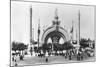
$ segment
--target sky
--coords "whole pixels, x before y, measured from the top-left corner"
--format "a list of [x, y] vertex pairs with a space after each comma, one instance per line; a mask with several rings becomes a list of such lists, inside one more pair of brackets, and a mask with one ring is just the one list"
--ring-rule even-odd
[[33, 12], [32, 17], [32, 27], [34, 28], [34, 32], [33, 34], [34, 40], [38, 41], [37, 40], [37, 32], [39, 20], [40, 18], [40, 27], [41, 31], [40, 34], [41, 32], [40, 39], [43, 33], [43, 29], [45, 29], [51, 26], [54, 19], [55, 14], [55, 10], [58, 9], [58, 14], [60, 22], [60, 25], [65, 28], [68, 32], [70, 32], [72, 25], [72, 21], [74, 22], [74, 33], [76, 33], [75, 31], [77, 31], [78, 23], [78, 12], [80, 9], [80, 15], [81, 13], [80, 20], [80, 34], [81, 38], [89, 38], [93, 40], [95, 39], [95, 30], [94, 26], [95, 24], [94, 20], [95, 22], [94, 15], [95, 17], [94, 13], [94, 9], [96, 9], [92, 6], [87, 6], [71, 5], [55, 4], [41, 3], [29, 2], [25, 2], [11, 1], [11, 41], [15, 41], [22, 42], [27, 44], [29, 43], [30, 35], [30, 8], [32, 5], [32, 11], [33, 9], [32, 14]]

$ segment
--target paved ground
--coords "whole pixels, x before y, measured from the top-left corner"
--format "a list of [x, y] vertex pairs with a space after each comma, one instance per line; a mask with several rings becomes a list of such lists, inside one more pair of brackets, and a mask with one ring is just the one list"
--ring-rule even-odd
[[[16, 67], [23, 67], [25, 65], [31, 65], [44, 64], [49, 64], [58, 63], [62, 63], [75, 62], [80, 62], [87, 61], [91, 61], [95, 60], [94, 57], [87, 57], [85, 54], [84, 56], [84, 60], [80, 61], [77, 61], [76, 56], [72, 57], [72, 60], [68, 60], [68, 58], [66, 59], [62, 56], [50, 56], [48, 59], [50, 60], [47, 62], [45, 62], [46, 57], [45, 59], [45, 57], [39, 58], [41, 57], [35, 57], [33, 56], [29, 57], [25, 57], [23, 61], [21, 61], [17, 60], [18, 66]], [[14, 65], [13, 61], [12, 63], [12, 67]]]

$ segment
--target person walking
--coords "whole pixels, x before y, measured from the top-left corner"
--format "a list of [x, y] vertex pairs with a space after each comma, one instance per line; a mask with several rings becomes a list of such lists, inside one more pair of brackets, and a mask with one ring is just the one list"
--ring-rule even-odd
[[79, 51], [77, 56], [77, 60], [80, 61], [81, 59], [81, 52]]
[[15, 64], [13, 65], [17, 66], [18, 64], [17, 63], [17, 59], [16, 54], [14, 60]]
[[18, 65], [16, 59], [15, 60], [15, 66], [17, 66]]
[[72, 60], [72, 54], [70, 49], [69, 54], [69, 60]]
[[46, 55], [46, 60], [44, 61], [48, 62], [48, 52], [46, 52], [45, 57]]

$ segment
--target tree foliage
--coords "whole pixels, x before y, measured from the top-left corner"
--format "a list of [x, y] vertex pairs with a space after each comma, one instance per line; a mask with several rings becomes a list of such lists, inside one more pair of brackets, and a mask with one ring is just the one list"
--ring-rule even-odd
[[53, 46], [53, 50], [57, 51], [57, 50], [61, 51], [64, 50], [68, 50], [72, 48], [73, 48], [73, 47], [70, 42], [66, 42], [62, 44], [57, 44], [47, 43], [49, 44], [45, 43], [43, 44], [41, 48], [43, 51], [48, 51], [52, 49], [52, 45]]
[[83, 38], [80, 40], [80, 46], [84, 48], [87, 47], [89, 47], [88, 42], [91, 41]]
[[15, 51], [18, 49], [18, 45], [17, 47], [18, 43], [14, 42], [12, 42], [12, 50]]
[[19, 51], [27, 49], [28, 46], [23, 43], [17, 42], [12, 42], [12, 50], [17, 51], [15, 50], [19, 50]]
[[66, 43], [62, 44], [63, 49], [65, 50], [69, 50], [73, 48], [73, 47], [70, 42], [64, 42]]

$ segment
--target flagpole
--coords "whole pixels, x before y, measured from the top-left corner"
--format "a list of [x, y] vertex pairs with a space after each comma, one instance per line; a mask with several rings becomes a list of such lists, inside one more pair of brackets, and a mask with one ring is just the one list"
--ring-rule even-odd
[[78, 20], [79, 18], [79, 26], [78, 24], [79, 28], [79, 46], [80, 44], [80, 9], [79, 11], [79, 15], [78, 13], [79, 17]]
[[71, 33], [71, 42], [73, 42], [73, 34], [74, 36], [73, 31], [73, 22], [72, 20], [72, 25], [70, 33]]
[[73, 35], [74, 37], [73, 28], [73, 20], [72, 23], [72, 43], [73, 41]]
[[32, 28], [32, 33], [33, 31], [32, 35], [32, 39], [34, 42], [34, 28]]
[[38, 30], [38, 49], [39, 47], [39, 42], [40, 30], [40, 20], [39, 18]]

